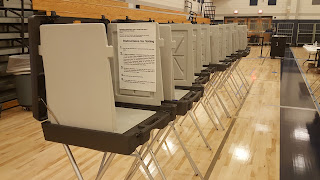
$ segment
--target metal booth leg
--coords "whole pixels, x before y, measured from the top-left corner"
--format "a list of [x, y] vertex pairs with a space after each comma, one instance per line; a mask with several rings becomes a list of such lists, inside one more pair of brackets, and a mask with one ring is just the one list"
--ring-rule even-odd
[[[138, 166], [138, 158], [135, 158], [135, 159], [126, 175], [125, 178], [127, 180], [132, 178]], [[142, 146], [139, 151], [140, 154], [143, 152], [146, 147], [146, 143], [143, 145]]]
[[244, 96], [241, 90], [241, 86], [239, 86], [238, 82], [237, 82], [233, 73], [232, 72], [230, 78], [235, 84], [235, 85], [237, 88], [239, 92], [240, 94], [241, 92], [241, 96], [244, 97]]
[[98, 175], [100, 173], [104, 165], [107, 154], [107, 153], [106, 151], [103, 155], [103, 157], [98, 171]]
[[[234, 95], [241, 106], [241, 104], [242, 104], [237, 95], [236, 90], [235, 92], [229, 81], [228, 80], [226, 81], [228, 85], [234, 94]], [[239, 96], [240, 96], [240, 95], [239, 94]]]
[[[150, 143], [151, 144], [145, 143], [141, 149], [140, 148], [139, 154], [143, 154], [141, 156], [142, 159], [145, 159], [150, 152], [151, 156], [153, 155], [152, 148], [155, 142], [158, 141], [163, 134], [165, 132], [166, 128], [159, 130], [155, 137], [154, 137]], [[127, 174], [125, 179], [130, 180], [128, 179], [132, 179], [132, 178], [138, 169], [139, 165], [139, 162], [137, 162], [139, 159], [140, 158], [136, 158]], [[165, 180], [165, 177], [162, 171], [162, 170], [159, 165], [155, 158], [155, 156], [153, 156], [154, 159], [157, 166], [157, 168], [163, 179], [164, 178]], [[145, 147], [147, 147], [145, 151], [144, 152]], [[152, 155], [151, 153], [152, 151]]]
[[[239, 94], [240, 99], [243, 99], [244, 95], [243, 97], [241, 90], [240, 92], [240, 88], [239, 90], [238, 88], [234, 81], [232, 77], [230, 75], [230, 79], [232, 83], [236, 90], [237, 94]], [[238, 89], [238, 90], [237, 91], [237, 89]], [[239, 92], [238, 93], [238, 91], [239, 91]]]
[[218, 99], [227, 117], [230, 118], [231, 116], [227, 109], [222, 100], [216, 91], [215, 92], [216, 96]]
[[246, 94], [248, 93], [248, 89], [245, 83], [241, 77], [237, 69], [235, 69], [235, 71], [239, 77], [247, 93]]
[[79, 180], [83, 180], [82, 174], [81, 173], [76, 162], [72, 153], [68, 145], [64, 144], [63, 145], [63, 146], [70, 161], [73, 168], [78, 179]]
[[174, 133], [178, 140], [183, 150], [184, 151], [187, 158], [194, 171], [197, 177], [198, 175], [201, 180], [203, 180], [204, 179], [201, 173], [197, 167], [190, 154], [186, 148], [179, 135], [175, 128], [173, 123], [171, 123], [169, 124]]
[[247, 80], [242, 71], [241, 68], [238, 68], [241, 74], [245, 80], [245, 81], [248, 85], [249, 87], [250, 85]]
[[157, 160], [151, 148], [150, 148], [149, 152], [151, 156], [151, 157], [155, 164], [157, 169], [158, 169], [159, 172], [163, 180], [166, 180], [166, 178]]
[[[172, 131], [173, 131], [181, 146], [190, 164], [194, 171], [196, 176], [198, 176], [199, 174], [200, 179], [203, 179], [203, 177], [200, 172], [196, 165], [187, 149], [184, 144], [174, 126], [175, 124], [175, 122], [171, 122], [170, 121], [169, 126], [170, 127], [164, 137], [159, 144], [156, 150], [155, 152], [154, 150], [154, 155], [156, 155], [159, 151], [161, 148], [162, 144], [163, 144], [170, 133]], [[150, 159], [147, 165], [148, 168], [151, 163], [152, 161], [152, 159]]]
[[[225, 130], [225, 129], [219, 117], [218, 116], [218, 115], [214, 108], [209, 100], [207, 100], [207, 104], [208, 103], [210, 108], [211, 108], [219, 123], [223, 130]], [[211, 118], [210, 119], [218, 131], [218, 129], [217, 127]], [[202, 104], [204, 107], [206, 111], [207, 111], [205, 106], [202, 102]]]
[[188, 113], [190, 116], [192, 120], [199, 132], [201, 137], [202, 137], [203, 140], [207, 147], [211, 150], [212, 150], [212, 149], [206, 139], [202, 131], [195, 118], [194, 113], [190, 110], [189, 109]]
[[180, 123], [180, 127], [182, 125], [185, 120], [187, 116], [187, 113], [183, 118]]
[[[209, 106], [212, 110], [215, 116], [220, 124], [220, 126], [221, 124], [224, 131], [224, 129], [223, 125], [222, 125], [219, 117], [217, 113], [213, 107], [211, 103], [206, 94], [204, 96], [205, 100], [202, 100], [201, 98], [201, 103], [207, 113], [209, 113], [209, 111], [205, 106], [206, 103], [204, 102], [202, 102], [206, 100], [209, 105]], [[209, 116], [209, 117], [214, 126], [215, 126], [216, 130], [218, 130], [218, 128], [214, 122], [210, 115]]]
[[231, 100], [235, 107], [236, 109], [237, 107], [237, 106], [234, 101], [230, 94], [224, 84], [223, 86], [224, 88], [227, 93], [228, 96]]
[[137, 160], [138, 158], [139, 163], [142, 167], [150, 180], [153, 180], [154, 179], [151, 174], [147, 166], [146, 166], [140, 153], [136, 150], [135, 153], [137, 154], [132, 154], [132, 156], [136, 157]]
[[[110, 165], [116, 154], [115, 153], [111, 153], [101, 169], [101, 171], [100, 169], [96, 178], [96, 180], [101, 180], [101, 179]], [[103, 154], [106, 155], [106, 154], [107, 153]], [[104, 157], [105, 159], [105, 156]]]
[[[211, 94], [207, 96], [209, 97], [207, 98], [210, 103], [209, 99], [210, 101], [210, 97], [214, 97], [214, 95], [216, 95], [222, 107], [228, 118], [229, 118], [231, 117], [223, 102], [217, 92], [216, 87], [215, 89], [214, 84], [211, 84], [212, 88], [211, 87], [211, 92], [208, 93]], [[223, 80], [221, 80], [221, 82], [216, 86], [219, 87], [221, 85]]]

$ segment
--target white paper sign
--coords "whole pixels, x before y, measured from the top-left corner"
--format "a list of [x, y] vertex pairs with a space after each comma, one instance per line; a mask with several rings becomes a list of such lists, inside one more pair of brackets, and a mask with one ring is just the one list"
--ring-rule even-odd
[[120, 23], [117, 25], [118, 39], [118, 48], [119, 70], [120, 89], [136, 90], [143, 91], [156, 92], [156, 23]]

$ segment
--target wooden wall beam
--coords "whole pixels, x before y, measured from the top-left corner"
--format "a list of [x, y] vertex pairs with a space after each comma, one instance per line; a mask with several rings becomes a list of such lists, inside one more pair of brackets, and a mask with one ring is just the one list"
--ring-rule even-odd
[[157, 11], [162, 12], [166, 12], [180, 14], [189, 15], [189, 13], [185, 12], [178, 11], [167, 9], [158, 8], [149, 6], [141, 5], [140, 4], [140, 9], [147, 10]]
[[182, 23], [180, 22], [185, 22], [187, 17], [184, 15], [178, 15], [165, 13], [161, 13], [132, 9], [127, 8], [123, 7], [107, 6], [108, 5], [103, 6], [94, 4], [87, 4], [72, 2], [68, 2], [65, 0], [44, 0], [33, 4], [34, 9], [38, 10], [51, 11], [56, 11], [58, 15], [64, 16], [66, 14], [72, 14], [73, 18], [74, 17], [101, 18], [101, 15], [105, 15], [109, 20], [118, 19], [125, 19], [126, 16], [129, 16], [130, 19], [139, 20], [149, 20], [149, 17], [153, 19], [157, 22], [163, 22], [172, 21]]
[[124, 7], [128, 8], [128, 3], [120, 1], [112, 0], [33, 0], [33, 5], [34, 9], [39, 10], [37, 9], [36, 9], [40, 4], [45, 2], [46, 3], [54, 3], [52, 4], [59, 2], [73, 3], [84, 4], [90, 5], [107, 6], [111, 6]]
[[[88, 18], [101, 18], [101, 15], [105, 15], [106, 18], [110, 20], [119, 19], [125, 19], [127, 15], [130, 19], [137, 20], [149, 20], [149, 18], [161, 23], [165, 23], [169, 21], [173, 21], [177, 23], [188, 23], [187, 19], [188, 15], [184, 14], [178, 14], [167, 11], [168, 12], [152, 11], [155, 10], [162, 10], [159, 8], [145, 10], [141, 9], [131, 9], [127, 8], [128, 4], [127, 3], [111, 0], [55, 0], [33, 0], [33, 7], [35, 10], [50, 11], [56, 11], [57, 14], [61, 16], [66, 16]], [[207, 18], [197, 18], [198, 23], [210, 23], [210, 20]], [[144, 8], [147, 6], [143, 6]]]

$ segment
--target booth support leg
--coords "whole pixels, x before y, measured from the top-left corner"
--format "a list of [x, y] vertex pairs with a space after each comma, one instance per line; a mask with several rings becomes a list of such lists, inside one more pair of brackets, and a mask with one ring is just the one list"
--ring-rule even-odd
[[[135, 159], [130, 168], [125, 177], [125, 180], [133, 179], [132, 178], [139, 165], [138, 158], [135, 158]], [[139, 153], [141, 154], [146, 147], [146, 143], [140, 148]]]
[[218, 94], [219, 93], [215, 92], [216, 96], [218, 99], [227, 117], [230, 118], [231, 117], [227, 109], [222, 100]]
[[[218, 120], [220, 123], [220, 119], [217, 113], [211, 104], [211, 103], [207, 97], [205, 96], [203, 97], [205, 97], [207, 102], [211, 108], [215, 116]], [[204, 104], [201, 100], [201, 103], [208, 115], [210, 119], [214, 126], [215, 126], [216, 130], [218, 130], [218, 128], [214, 122], [214, 121], [208, 113], [209, 113], [205, 106], [205, 102]]]
[[[156, 155], [159, 151], [162, 145], [165, 141], [170, 133], [172, 129], [170, 127], [167, 132], [159, 144], [157, 148], [154, 152], [154, 155]], [[150, 159], [147, 165], [148, 168], [152, 162], [152, 159]]]
[[152, 150], [153, 149], [149, 149], [149, 154], [150, 152], [151, 157], [155, 164], [157, 169], [158, 169], [159, 172], [163, 180], [166, 180], [166, 178], [157, 160]]
[[[236, 90], [237, 94], [239, 94], [240, 99], [243, 99], [243, 96], [241, 90], [239, 89], [238, 88], [234, 81], [232, 77], [230, 75], [230, 79], [232, 83]], [[238, 90], [237, 91], [237, 89], [238, 89]], [[239, 92], [238, 93], [238, 91], [239, 91]]]
[[197, 177], [198, 176], [199, 176], [201, 180], [203, 180], [204, 179], [202, 175], [197, 167], [190, 154], [186, 148], [179, 135], [175, 128], [173, 123], [170, 123], [170, 126], [178, 140], [183, 150], [184, 151], [187, 158], [194, 171]]
[[190, 116], [192, 120], [199, 132], [201, 137], [202, 137], [203, 140], [207, 147], [211, 150], [212, 150], [203, 133], [196, 120], [193, 112], [192, 111], [188, 111], [188, 113]]
[[240, 105], [242, 104], [237, 95], [236, 90], [235, 92], [229, 81], [228, 80], [226, 81], [228, 85], [231, 89], [235, 96]]
[[234, 105], [236, 109], [237, 107], [237, 106], [234, 101], [230, 94], [224, 84], [223, 86], [224, 88], [227, 93], [228, 96]]
[[[216, 117], [219, 123], [223, 130], [225, 130], [225, 129], [217, 113], [214, 109], [210, 101], [208, 101], [209, 106], [212, 110]], [[218, 129], [217, 127], [211, 118], [210, 119], [218, 131]], [[202, 104], [203, 106], [205, 105], [203, 104]], [[204, 106], [205, 110], [206, 110], [206, 109]]]
[[245, 80], [248, 85], [249, 87], [250, 85], [247, 80], [242, 71], [241, 68], [238, 68], [241, 74]]
[[235, 71], [239, 77], [246, 91], [246, 95], [248, 93], [248, 89], [245, 83], [241, 77], [237, 69], [235, 69]]
[[[101, 179], [110, 165], [116, 154], [115, 153], [111, 153], [106, 161], [103, 166], [101, 170], [98, 174], [96, 178], [96, 180], [101, 180]], [[106, 153], [105, 154], [106, 156]]]
[[106, 156], [107, 156], [107, 152], [104, 152], [102, 160], [98, 171], [98, 175], [100, 173], [102, 169], [105, 162]]
[[[141, 158], [144, 159], [148, 154], [152, 148], [155, 142], [160, 139], [160, 138], [163, 134], [165, 132], [165, 128], [160, 130], [159, 130], [155, 137], [154, 138], [151, 142], [150, 144], [146, 143], [142, 146], [144, 147], [140, 149], [139, 154], [142, 154]], [[138, 169], [139, 165], [139, 162], [136, 162], [140, 159], [138, 158], [136, 158], [127, 174], [125, 179], [130, 180], [128, 179], [132, 179], [133, 175], [135, 174]], [[159, 165], [159, 169], [158, 169], [161, 174], [162, 171]], [[144, 152], [145, 147], [147, 147], [147, 148]]]
[[73, 168], [78, 179], [79, 180], [83, 180], [82, 174], [81, 173], [76, 162], [72, 153], [68, 145], [64, 144], [63, 145], [63, 146], [70, 161]]
[[145, 164], [141, 155], [142, 154], [138, 154], [140, 153], [136, 150], [135, 152], [137, 153], [134, 155], [139, 161], [139, 163], [142, 167], [146, 173], [149, 179], [152, 180], [154, 179], [151, 174], [148, 168]]

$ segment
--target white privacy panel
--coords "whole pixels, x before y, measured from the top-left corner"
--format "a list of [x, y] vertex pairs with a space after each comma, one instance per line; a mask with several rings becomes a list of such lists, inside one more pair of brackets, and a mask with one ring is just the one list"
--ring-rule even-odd
[[219, 25], [219, 47], [220, 45], [219, 52], [220, 50], [219, 55], [219, 60], [225, 60], [227, 52], [226, 53], [227, 49], [227, 39], [226, 26], [224, 24], [220, 24], [222, 25]]
[[240, 50], [245, 50], [248, 44], [247, 33], [247, 25], [240, 25], [238, 26], [240, 33], [239, 31], [240, 35]]
[[172, 40], [171, 26], [162, 24], [160, 26], [160, 37], [164, 39], [164, 46], [160, 48], [161, 52], [161, 56], [162, 74], [163, 79], [164, 97], [165, 100], [170, 100], [170, 101], [175, 99], [174, 75], [173, 64], [173, 57], [172, 52], [176, 46], [176, 42]]
[[177, 42], [176, 43], [176, 47], [174, 51], [173, 52], [173, 59], [174, 73], [175, 85], [178, 86], [191, 86], [193, 81], [194, 81], [194, 70], [193, 51], [192, 47], [193, 39], [193, 31], [192, 24], [170, 24], [172, 32], [172, 39]]
[[203, 34], [201, 30], [201, 25], [194, 24], [193, 27], [193, 35], [195, 36], [195, 40], [193, 42], [193, 53], [194, 65], [194, 69], [195, 73], [200, 73], [202, 69], [202, 62], [201, 58], [202, 54], [202, 48]]
[[210, 35], [211, 37], [210, 32], [211, 34], [210, 29], [210, 25], [206, 24], [202, 24], [204, 25], [201, 25], [201, 29], [203, 34], [202, 49], [202, 61], [204, 65], [209, 65], [209, 64], [211, 61], [211, 56], [210, 39]]
[[[68, 126], [90, 129], [112, 132], [117, 131], [115, 116], [115, 109], [111, 75], [110, 70], [109, 58], [113, 56], [113, 49], [107, 43], [105, 24], [83, 24], [43, 25], [40, 26], [40, 39], [39, 54], [42, 55], [46, 82], [47, 105], [54, 114], [60, 124]], [[53, 123], [57, 123], [54, 117], [48, 112], [48, 119]]]
[[231, 24], [225, 24], [226, 28], [226, 40], [227, 44], [226, 49], [226, 54], [227, 56], [231, 56], [231, 55], [233, 52], [233, 45], [232, 47], [233, 43], [232, 41], [233, 25]]
[[212, 25], [211, 27], [210, 25], [211, 33], [210, 43], [211, 45], [211, 63], [213, 64], [217, 64], [219, 61], [219, 55], [221, 47], [220, 45], [219, 32], [219, 26], [217, 25]]
[[[163, 45], [163, 39], [160, 39], [159, 23], [112, 23], [108, 25], [108, 43], [114, 47], [114, 56], [111, 62], [111, 69], [114, 89], [115, 97], [115, 101], [120, 102], [133, 103], [149, 105], [161, 105], [161, 103], [164, 99], [162, 75], [161, 60], [160, 49]], [[127, 88], [120, 88], [121, 82], [130, 83], [137, 87], [141, 86], [146, 87], [154, 85], [155, 87], [155, 91], [149, 90], [138, 90]], [[155, 75], [155, 81], [151, 81], [148, 76], [144, 75], [149, 72], [151, 75]], [[150, 27], [155, 25], [155, 31], [150, 33], [148, 27]], [[155, 45], [155, 54], [151, 53], [152, 47], [153, 42]], [[119, 32], [120, 30], [122, 36], [126, 36], [126, 38], [120, 37], [123, 41], [119, 41]], [[150, 36], [155, 36], [154, 40], [150, 40]], [[119, 57], [119, 53], [123, 53], [123, 58]], [[154, 65], [155, 69], [149, 68], [150, 65]], [[122, 63], [126, 63], [124, 67], [119, 65]], [[126, 74], [119, 72], [124, 69]], [[154, 58], [155, 62], [151, 60]]]
[[233, 52], [236, 53], [239, 49], [239, 37], [238, 28], [238, 24], [236, 23], [232, 24], [234, 25], [233, 32], [234, 30], [233, 39], [234, 40], [233, 47]]

